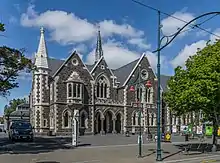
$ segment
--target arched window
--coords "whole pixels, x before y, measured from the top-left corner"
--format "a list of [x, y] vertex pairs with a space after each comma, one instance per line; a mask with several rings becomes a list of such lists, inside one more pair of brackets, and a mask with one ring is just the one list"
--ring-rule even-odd
[[107, 98], [107, 84], [104, 84], [104, 98]]
[[67, 110], [64, 114], [64, 127], [69, 127], [69, 114]]
[[81, 116], [81, 121], [80, 119], [81, 125], [81, 127], [85, 127], [85, 123], [86, 117], [84, 111]]
[[152, 88], [146, 88], [146, 99], [145, 99], [147, 103], [150, 103], [153, 96]]
[[153, 127], [154, 123], [154, 114], [151, 114], [151, 124]]
[[72, 84], [70, 82], [68, 85], [68, 97], [72, 97]]
[[[138, 101], [141, 101], [142, 99], [142, 88], [137, 88], [136, 91], [136, 96]], [[138, 87], [138, 86], [137, 85], [137, 87]]]
[[134, 114], [132, 118], [133, 118], [132, 121], [133, 121], [132, 124], [135, 125], [136, 125], [136, 114]]
[[81, 97], [81, 84], [77, 84], [77, 96], [78, 98]]
[[77, 86], [75, 82], [73, 85], [73, 97], [77, 97]]
[[108, 85], [109, 87], [108, 83], [109, 83], [105, 77], [103, 76], [101, 76], [98, 80], [96, 87], [96, 96], [99, 98], [107, 98], [108, 96], [109, 88]]

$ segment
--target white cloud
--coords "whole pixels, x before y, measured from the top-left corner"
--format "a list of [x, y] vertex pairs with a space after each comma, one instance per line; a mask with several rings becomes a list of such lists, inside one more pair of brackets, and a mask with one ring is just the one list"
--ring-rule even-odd
[[[167, 35], [171, 35], [178, 31], [178, 27], [179, 28], [183, 27], [186, 23], [185, 23], [182, 21], [176, 19], [172, 17], [168, 17], [164, 19], [161, 22], [162, 26], [162, 30], [163, 34], [169, 36]], [[193, 14], [187, 12], [181, 11], [177, 12], [171, 15], [173, 16], [180, 19], [185, 21], [188, 22], [192, 20], [194, 18]], [[177, 37], [185, 36], [188, 33], [186, 32], [184, 32], [182, 33]], [[186, 27], [184, 30], [184, 31], [190, 28], [191, 27]]]
[[[138, 58], [141, 54], [134, 51], [132, 51], [125, 47], [120, 43], [118, 42], [114, 42], [108, 41], [107, 43], [103, 44], [103, 50], [105, 59], [110, 68], [112, 68], [114, 69], [126, 64]], [[86, 62], [90, 64], [94, 63], [95, 55], [95, 49], [89, 53], [89, 54], [86, 59]]]
[[133, 38], [129, 40], [128, 39], [128, 43], [139, 47], [139, 48], [143, 49], [147, 50], [145, 49], [150, 49], [151, 47], [151, 45], [146, 43], [144, 39], [142, 38]]
[[171, 63], [174, 68], [178, 66], [183, 66], [185, 65], [185, 61], [190, 57], [188, 56], [192, 56], [195, 55], [198, 49], [201, 49], [205, 47], [206, 46], [206, 42], [205, 40], [201, 40], [199, 41], [194, 43], [190, 45], [185, 45], [185, 46], [180, 52], [171, 62]]
[[[135, 28], [128, 24], [118, 24], [112, 20], [104, 20], [96, 24], [88, 21], [87, 19], [82, 19], [78, 17], [73, 13], [68, 13], [64, 11], [55, 10], [55, 11], [48, 10], [48, 11], [41, 13], [37, 13], [34, 9], [34, 5], [30, 5], [28, 8], [26, 13], [23, 13], [20, 20], [22, 25], [28, 27], [38, 27], [43, 26], [50, 31], [50, 35], [52, 40], [56, 41], [64, 45], [69, 44], [74, 44], [74, 45], [79, 43], [91, 41], [95, 39], [97, 34], [97, 25], [99, 26], [102, 34], [103, 38], [116, 35], [129, 39], [135, 38], [144, 40], [144, 32], [140, 30], [135, 29]], [[147, 47], [146, 43], [142, 42], [142, 44], [140, 44], [140, 48]]]
[[86, 53], [88, 49], [88, 47], [84, 44], [80, 44], [78, 45], [73, 49], [80, 53]]
[[17, 79], [19, 80], [32, 81], [32, 73], [30, 73], [32, 72], [28, 73], [24, 71], [21, 71], [19, 74], [18, 78]]

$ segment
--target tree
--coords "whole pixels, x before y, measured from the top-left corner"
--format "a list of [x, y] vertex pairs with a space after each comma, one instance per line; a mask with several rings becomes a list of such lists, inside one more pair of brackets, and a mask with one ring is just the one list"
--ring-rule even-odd
[[[20, 72], [25, 71], [28, 73], [30, 73], [30, 71], [34, 69], [34, 67], [30, 59], [26, 58], [23, 53], [25, 52], [23, 50], [19, 50], [4, 46], [2, 47], [0, 47], [0, 94], [1, 96], [5, 96], [8, 95], [10, 90], [16, 87], [18, 87], [18, 83], [16, 81], [17, 77], [18, 77]], [[4, 31], [4, 24], [0, 24], [0, 31]]]
[[214, 44], [210, 45], [212, 44], [207, 43], [207, 46], [203, 50], [198, 50], [197, 54], [189, 58], [186, 62], [185, 68], [180, 67], [180, 66], [175, 69], [175, 75], [171, 77], [168, 83], [169, 90], [166, 92], [164, 97], [166, 102], [172, 111], [178, 115], [183, 115], [181, 114], [189, 113], [193, 111], [198, 112], [201, 110], [207, 120], [213, 122], [213, 126], [214, 130], [213, 135], [213, 147], [217, 144], [216, 138], [218, 127], [218, 120], [220, 112], [220, 51], [220, 41], [218, 41]]
[[25, 103], [25, 99], [21, 99], [17, 98], [19, 99], [14, 99], [9, 102], [9, 105], [5, 105], [4, 110], [4, 115], [6, 116], [10, 116], [11, 113], [16, 110], [17, 106], [23, 103]]

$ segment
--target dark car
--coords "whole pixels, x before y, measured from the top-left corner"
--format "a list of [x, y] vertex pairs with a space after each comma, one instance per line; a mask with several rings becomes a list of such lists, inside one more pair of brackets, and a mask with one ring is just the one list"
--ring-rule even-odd
[[31, 124], [29, 122], [21, 121], [14, 121], [16, 122], [12, 122], [9, 129], [9, 139], [13, 141], [21, 139], [24, 139], [29, 141], [33, 141], [33, 130]]

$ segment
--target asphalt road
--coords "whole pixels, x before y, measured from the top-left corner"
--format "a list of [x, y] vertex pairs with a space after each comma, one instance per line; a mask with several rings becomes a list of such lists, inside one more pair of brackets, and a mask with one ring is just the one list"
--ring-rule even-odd
[[[111, 162], [120, 163], [139, 163], [146, 162], [151, 163], [155, 162], [156, 143], [154, 142], [148, 143], [145, 139], [142, 151], [144, 158], [137, 158], [138, 151], [137, 140], [137, 135], [129, 137], [126, 137], [122, 135], [107, 135], [103, 136], [99, 135], [95, 136], [83, 136], [79, 138], [79, 143], [81, 147], [73, 148], [69, 145], [66, 145], [71, 143], [71, 137], [36, 137], [33, 142], [13, 142], [9, 141], [7, 135], [3, 133], [0, 133], [0, 162], [5, 163], [113, 163]], [[171, 143], [163, 143], [162, 145], [164, 162], [170, 163], [174, 162], [195, 163], [201, 162], [203, 160], [207, 159], [207, 155], [203, 158], [192, 159], [203, 155], [191, 155], [187, 156], [181, 153], [179, 149], [175, 145]], [[173, 137], [173, 141], [177, 143], [183, 141], [185, 137]], [[213, 160], [210, 156], [210, 160], [214, 161], [220, 160], [217, 156]]]

